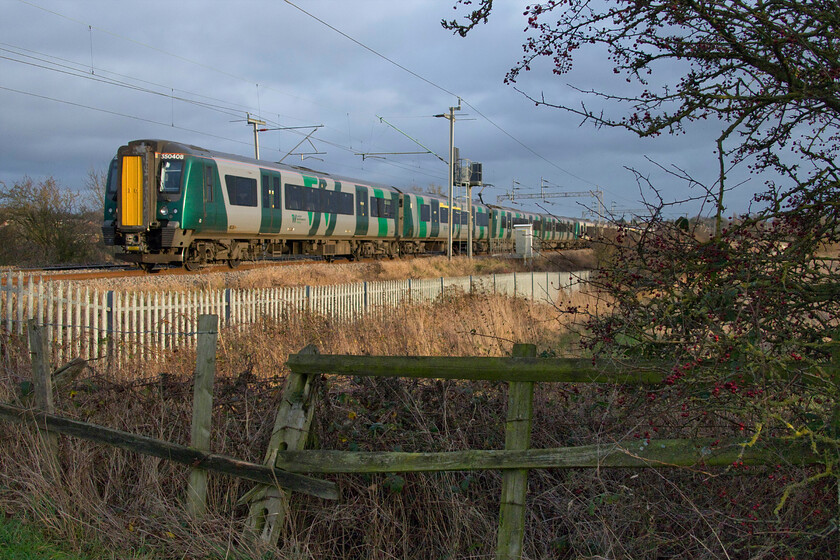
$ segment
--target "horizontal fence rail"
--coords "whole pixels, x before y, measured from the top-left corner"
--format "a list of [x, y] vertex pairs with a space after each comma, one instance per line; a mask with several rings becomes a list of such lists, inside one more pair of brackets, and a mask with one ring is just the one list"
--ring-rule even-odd
[[9, 271], [4, 274], [0, 292], [0, 329], [23, 336], [27, 320], [33, 318], [46, 328], [54, 359], [62, 362], [77, 356], [88, 360], [106, 358], [122, 362], [154, 358], [159, 351], [194, 345], [198, 316], [202, 314], [218, 314], [222, 327], [252, 324], [266, 318], [283, 322], [301, 313], [314, 313], [336, 320], [352, 321], [371, 314], [381, 314], [402, 306], [428, 303], [459, 293], [498, 294], [525, 298], [535, 302], [556, 303], [560, 294], [571, 294], [589, 280], [589, 272], [534, 272], [428, 279], [415, 279], [354, 283], [324, 286], [308, 286], [244, 289], [224, 289], [171, 292], [129, 292], [82, 287], [71, 282], [45, 282], [35, 276]]
[[686, 468], [712, 476], [710, 468], [727, 468], [733, 465], [830, 465], [830, 459], [819, 454], [806, 434], [796, 439], [777, 437], [740, 437], [637, 440], [633, 438], [567, 447], [537, 449], [531, 447], [534, 389], [536, 383], [555, 382], [620, 384], [643, 386], [662, 382], [662, 372], [669, 370], [669, 363], [626, 364], [562, 358], [536, 358], [536, 345], [515, 344], [510, 357], [500, 358], [475, 357], [375, 356], [321, 355], [312, 346], [287, 358], [290, 375], [303, 377], [311, 383], [322, 375], [339, 375], [420, 379], [483, 380], [506, 382], [508, 396], [504, 449], [477, 449], [424, 452], [398, 451], [349, 451], [314, 449], [276, 449], [273, 466], [288, 472], [306, 475], [349, 473], [387, 473], [500, 470], [502, 475], [496, 560], [521, 560], [523, 556], [529, 469]]

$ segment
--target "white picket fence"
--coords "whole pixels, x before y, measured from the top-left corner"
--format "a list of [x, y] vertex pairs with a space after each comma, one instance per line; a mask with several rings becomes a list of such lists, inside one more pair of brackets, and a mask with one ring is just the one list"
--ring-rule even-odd
[[562, 273], [552, 272], [515, 273], [447, 278], [354, 283], [350, 284], [253, 289], [221, 289], [184, 292], [142, 292], [105, 291], [61, 281], [42, 282], [38, 277], [10, 272], [3, 274], [0, 289], [0, 343], [15, 335], [22, 336], [26, 331], [26, 321], [31, 318], [46, 326], [54, 360], [61, 363], [77, 356], [88, 360], [106, 358], [122, 362], [133, 358], [142, 360], [155, 358], [159, 349], [171, 349], [194, 344], [198, 315], [215, 314], [220, 317], [220, 326], [249, 325], [266, 318], [282, 321], [308, 312], [338, 320], [354, 320], [371, 313], [387, 313], [406, 305], [427, 303], [454, 293], [494, 293], [526, 298], [539, 302], [555, 303], [561, 291], [569, 294], [589, 279], [589, 272]]

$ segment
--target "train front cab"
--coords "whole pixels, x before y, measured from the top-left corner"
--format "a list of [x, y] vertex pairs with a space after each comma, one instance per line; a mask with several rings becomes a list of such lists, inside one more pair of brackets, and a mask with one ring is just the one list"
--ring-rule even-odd
[[154, 172], [154, 148], [147, 144], [138, 144], [132, 143], [127, 146], [122, 146], [111, 163], [106, 186], [106, 201], [104, 210], [103, 233], [106, 242], [121, 247], [125, 252], [117, 257], [136, 263], [140, 255], [148, 249], [147, 231], [150, 223], [150, 211], [154, 206], [154, 193], [150, 183]]
[[[103, 227], [103, 235], [106, 244], [118, 246], [124, 251], [115, 256], [120, 259], [149, 269], [158, 263], [181, 262], [186, 241], [184, 237], [184, 222], [191, 218], [184, 215], [183, 186], [186, 182], [189, 159], [186, 155], [175, 151], [160, 152], [161, 145], [154, 141], [136, 141], [121, 147], [111, 163], [107, 180]], [[196, 181], [204, 183], [206, 174], [213, 183], [213, 167], [200, 165], [201, 175]], [[202, 197], [202, 187], [195, 189]], [[201, 203], [202, 215], [199, 219], [205, 217]]]

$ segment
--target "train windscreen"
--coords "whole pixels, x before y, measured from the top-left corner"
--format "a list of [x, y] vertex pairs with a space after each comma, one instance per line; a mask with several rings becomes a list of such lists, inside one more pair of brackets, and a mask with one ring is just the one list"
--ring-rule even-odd
[[160, 192], [165, 193], [176, 193], [180, 192], [181, 179], [183, 170], [183, 160], [164, 160], [161, 162], [160, 181]]

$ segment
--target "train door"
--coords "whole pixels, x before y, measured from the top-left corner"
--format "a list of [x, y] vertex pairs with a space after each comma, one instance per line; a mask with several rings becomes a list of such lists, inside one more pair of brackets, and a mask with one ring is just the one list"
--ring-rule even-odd
[[409, 195], [405, 194], [400, 194], [399, 196], [396, 229], [396, 233], [397, 237], [404, 237], [408, 238], [413, 237], [413, 221], [411, 213], [411, 199]]
[[280, 231], [282, 215], [281, 202], [280, 176], [275, 172], [269, 172], [264, 170], [261, 175], [261, 216], [260, 233], [276, 233]]
[[219, 201], [220, 195], [217, 191], [218, 180], [215, 165], [206, 162], [203, 166], [201, 194], [203, 212], [202, 213], [202, 229], [207, 230], [226, 230], [228, 224], [219, 222], [225, 219], [224, 212], [219, 213]]
[[261, 180], [260, 184], [261, 188], [261, 195], [260, 200], [261, 212], [260, 233], [271, 233], [271, 205], [272, 201], [271, 178], [270, 174], [267, 171], [263, 170], [261, 174]]
[[367, 200], [369, 188], [357, 185], [355, 186], [356, 202], [355, 210], [356, 218], [356, 226], [354, 236], [368, 236], [369, 220], [368, 201]]
[[128, 155], [122, 157], [122, 165], [120, 197], [120, 226], [144, 226], [143, 205], [143, 181], [144, 177], [143, 168], [143, 156]]
[[488, 239], [494, 239], [499, 238], [501, 235], [500, 229], [501, 215], [501, 211], [494, 209], [488, 209], [490, 214], [489, 224], [490, 230], [489, 228]]
[[440, 236], [440, 201], [435, 198], [430, 199], [431, 213], [430, 219], [431, 229], [431, 233], [430, 237], [434, 238]]

